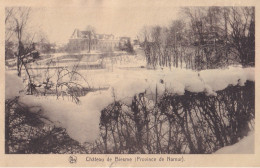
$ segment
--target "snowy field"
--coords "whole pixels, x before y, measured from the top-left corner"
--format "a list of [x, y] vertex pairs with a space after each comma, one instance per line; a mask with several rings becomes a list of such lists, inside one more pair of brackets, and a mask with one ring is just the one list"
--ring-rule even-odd
[[[124, 56], [108, 58], [101, 60], [106, 65], [104, 69], [88, 69], [84, 70], [80, 69], [76, 71], [83, 76], [84, 80], [80, 77], [75, 79], [81, 86], [93, 88], [109, 88], [106, 90], [91, 92], [84, 96], [79, 98], [81, 104], [76, 104], [67, 99], [61, 98], [57, 100], [55, 96], [40, 96], [26, 95], [20, 92], [25, 86], [22, 80], [26, 81], [26, 77], [21, 79], [16, 76], [16, 71], [6, 70], [6, 99], [10, 99], [16, 96], [20, 96], [20, 101], [28, 105], [33, 106], [32, 111], [37, 112], [43, 108], [43, 114], [56, 124], [66, 129], [69, 136], [80, 143], [89, 142], [93, 142], [99, 135], [99, 129], [100, 111], [115, 101], [119, 100], [129, 105], [134, 95], [141, 93], [145, 93], [148, 95], [154, 95], [156, 91], [159, 96], [166, 92], [173, 94], [183, 95], [185, 91], [196, 92], [194, 93], [204, 92], [210, 96], [216, 96], [216, 91], [222, 90], [231, 85], [238, 85], [243, 86], [246, 81], [254, 81], [254, 68], [243, 68], [239, 66], [231, 66], [225, 69], [218, 69], [198, 71], [194, 71], [186, 69], [174, 68], [158, 68], [155, 70], [144, 68], [146, 65], [145, 60], [142, 56], [136, 55], [126, 55]], [[48, 70], [44, 69], [32, 70], [34, 75], [39, 76], [35, 81], [42, 82], [48, 75], [55, 86], [57, 78], [55, 69]], [[226, 150], [218, 151], [217, 153], [232, 151], [231, 146]], [[246, 139], [239, 142], [245, 144]], [[253, 133], [249, 138], [251, 143]], [[17, 82], [17, 86], [12, 84]], [[151, 96], [147, 98], [153, 99]]]

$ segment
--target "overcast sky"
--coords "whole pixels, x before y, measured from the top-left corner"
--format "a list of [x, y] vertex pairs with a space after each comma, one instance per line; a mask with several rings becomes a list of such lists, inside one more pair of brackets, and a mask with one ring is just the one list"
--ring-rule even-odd
[[133, 0], [114, 0], [110, 1], [100, 0], [94, 1], [75, 1], [70, 4], [68, 2], [66, 6], [58, 7], [33, 8], [31, 19], [31, 23], [34, 27], [39, 28], [47, 34], [48, 38], [51, 42], [66, 42], [73, 32], [74, 28], [84, 29], [87, 25], [91, 25], [95, 27], [97, 33], [105, 33], [109, 34], [111, 33], [118, 36], [131, 36], [133, 39], [144, 25], [167, 25], [171, 23], [171, 20], [177, 19], [178, 10], [170, 0], [169, 3], [160, 3], [160, 1], [151, 1], [145, 0], [141, 2]]

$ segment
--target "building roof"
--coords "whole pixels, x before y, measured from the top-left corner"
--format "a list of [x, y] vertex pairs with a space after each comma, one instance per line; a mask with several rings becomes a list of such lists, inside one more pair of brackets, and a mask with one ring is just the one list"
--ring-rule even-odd
[[88, 38], [87, 39], [89, 38], [89, 34], [93, 35], [91, 36], [93, 37], [94, 36], [95, 38], [95, 33], [92, 31], [80, 31], [79, 29], [75, 29], [71, 37], [71, 39]]
[[93, 31], [91, 31], [75, 29], [70, 39], [89, 39], [89, 34], [91, 34], [91, 38], [92, 40], [95, 39], [102, 41], [102, 40], [107, 41], [120, 41], [121, 43], [125, 43], [129, 40], [131, 40], [131, 38], [129, 37], [117, 37], [112, 34], [97, 34]]
[[82, 31], [78, 29], [75, 29], [71, 37], [71, 39], [80, 39], [84, 38], [87, 39], [89, 38], [89, 34], [91, 34], [91, 38], [102, 40], [111, 40], [115, 39], [115, 36], [112, 34], [97, 34], [92, 31]]

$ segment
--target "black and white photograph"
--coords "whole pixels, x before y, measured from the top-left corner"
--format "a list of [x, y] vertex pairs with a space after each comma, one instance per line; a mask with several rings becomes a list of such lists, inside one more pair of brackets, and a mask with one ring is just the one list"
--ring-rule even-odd
[[158, 0], [152, 3], [145, 1], [98, 1], [92, 1], [91, 7], [82, 1], [79, 5], [63, 6], [35, 6], [21, 5], [4, 7], [5, 49], [5, 70], [4, 150], [5, 154], [69, 154], [73, 156], [77, 154], [149, 154], [193, 154], [255, 154], [255, 24], [255, 6], [188, 6], [173, 6]]

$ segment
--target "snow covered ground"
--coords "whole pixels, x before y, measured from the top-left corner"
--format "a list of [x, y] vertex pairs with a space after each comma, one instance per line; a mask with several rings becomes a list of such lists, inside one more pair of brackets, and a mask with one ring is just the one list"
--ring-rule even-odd
[[80, 71], [86, 78], [91, 86], [101, 87], [108, 86], [115, 91], [117, 100], [123, 99], [127, 97], [133, 97], [137, 93], [145, 92], [148, 94], [155, 93], [156, 87], [159, 95], [163, 94], [165, 90], [171, 93], [175, 93], [180, 95], [184, 94], [185, 90], [192, 92], [205, 92], [210, 95], [216, 95], [215, 91], [221, 90], [225, 89], [228, 85], [243, 85], [247, 80], [254, 81], [254, 68], [246, 68], [244, 69], [240, 67], [230, 67], [227, 69], [211, 70], [207, 70], [196, 72], [191, 70], [183, 69], [175, 69], [177, 68], [167, 69], [150, 70], [139, 68], [141, 69], [122, 69], [116, 68], [111, 72], [105, 70], [85, 71]]
[[254, 132], [249, 132], [248, 136], [242, 139], [237, 143], [233, 145], [224, 147], [215, 152], [215, 154], [254, 154], [254, 148], [255, 144], [254, 137]]
[[[115, 100], [120, 100], [124, 103], [127, 104], [131, 103], [132, 97], [136, 94], [141, 93], [154, 94], [157, 87], [158, 95], [162, 95], [166, 91], [171, 93], [180, 95], [184, 94], [185, 90], [192, 92], [204, 92], [212, 96], [216, 95], [216, 91], [224, 89], [229, 85], [243, 85], [247, 80], [254, 81], [254, 68], [230, 67], [226, 69], [206, 70], [198, 72], [190, 70], [177, 68], [159, 68], [155, 70], [144, 69], [145, 63], [144, 58], [137, 56], [123, 56], [121, 57], [105, 59], [107, 67], [106, 69], [92, 70], [81, 70], [77, 71], [88, 81], [86, 82], [81, 80], [77, 81], [83, 85], [97, 88], [108, 87], [108, 90], [89, 93], [85, 96], [80, 98], [80, 105], [75, 104], [68, 100], [57, 100], [53, 97], [39, 97], [26, 95], [22, 95], [18, 92], [22, 89], [21, 84], [21, 80], [13, 74], [6, 72], [6, 99], [9, 99], [15, 96], [21, 96], [20, 101], [30, 106], [41, 106], [42, 113], [58, 125], [64, 127], [67, 131], [70, 137], [82, 143], [85, 142], [93, 142], [99, 135], [99, 127], [100, 111]], [[16, 86], [14, 83], [20, 85]]]

